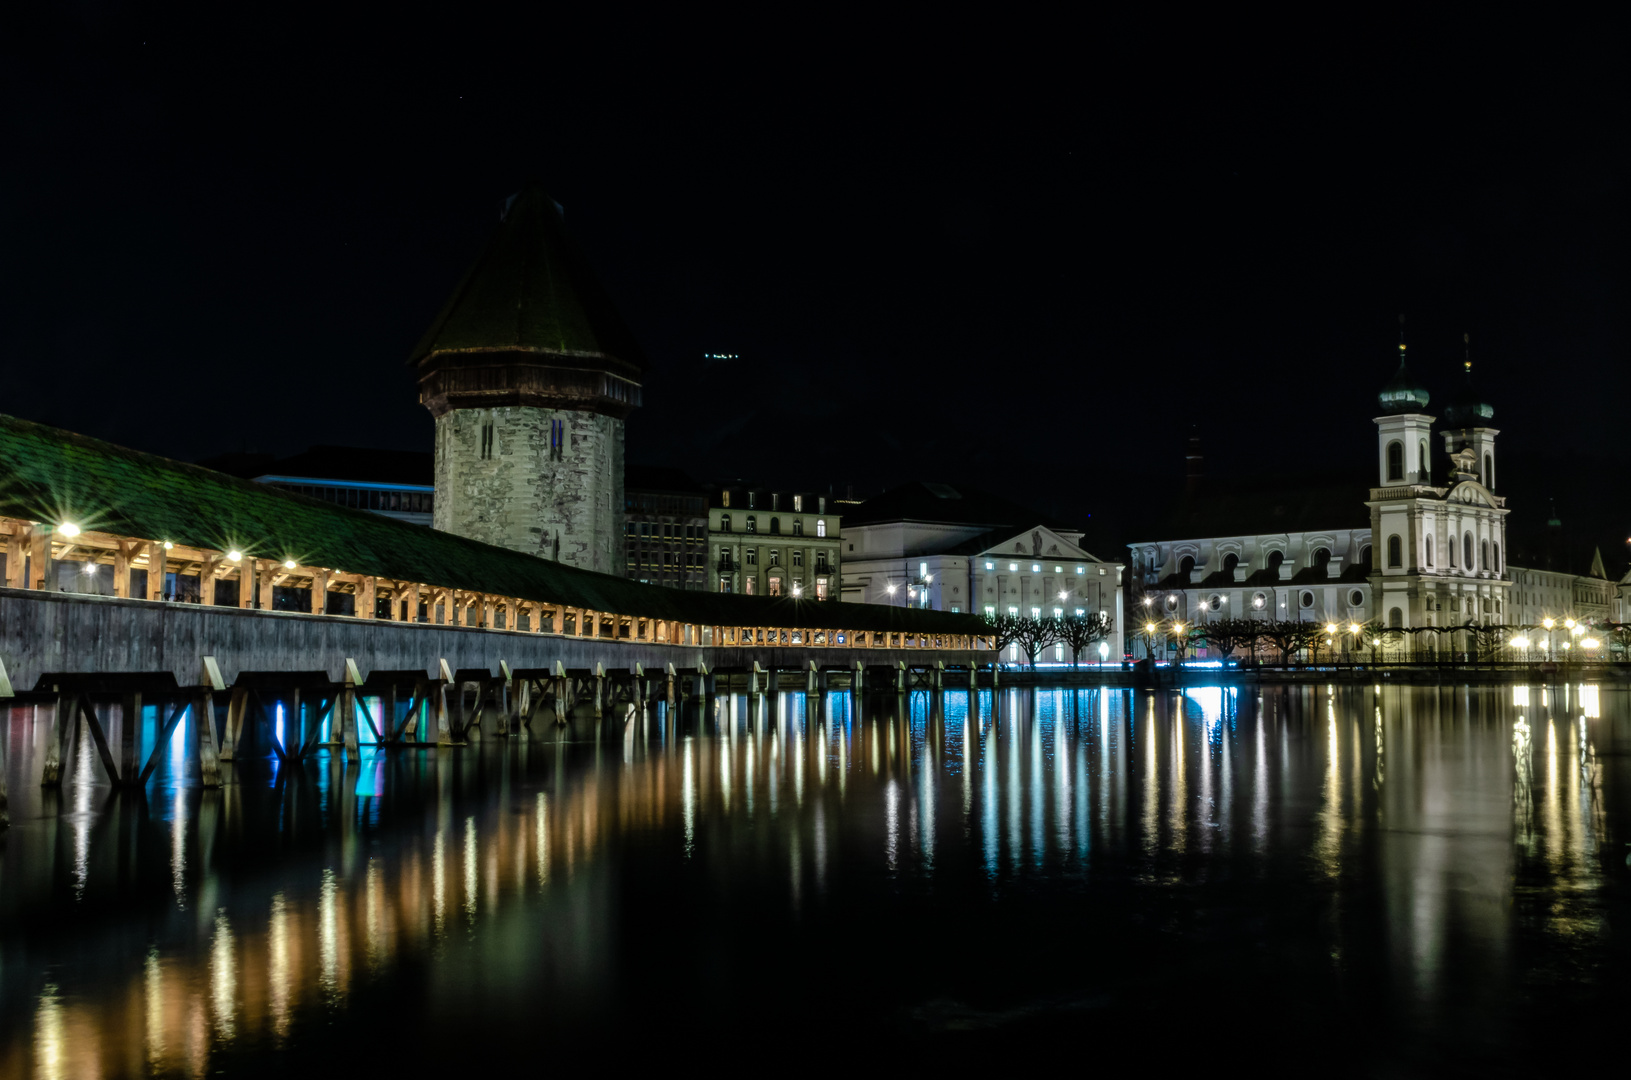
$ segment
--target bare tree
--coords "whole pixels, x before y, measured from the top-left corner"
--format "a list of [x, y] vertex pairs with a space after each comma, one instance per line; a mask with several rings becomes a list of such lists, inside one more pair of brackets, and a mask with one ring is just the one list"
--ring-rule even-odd
[[1061, 628], [1059, 619], [1026, 618], [1019, 620], [1020, 626], [1015, 642], [1027, 657], [1028, 666], [1034, 670], [1038, 654], [1045, 648], [1060, 641]]
[[1111, 636], [1114, 630], [1114, 622], [1108, 614], [1102, 611], [1088, 615], [1067, 617], [1061, 621], [1058, 640], [1072, 650], [1072, 668], [1078, 667], [1080, 652], [1091, 647], [1095, 643]]
[[1196, 636], [1210, 648], [1219, 650], [1226, 658], [1237, 649], [1246, 646], [1259, 636], [1259, 625], [1250, 619], [1230, 618], [1203, 623], [1198, 626]]
[[1293, 654], [1314, 645], [1324, 633], [1323, 624], [1293, 620], [1273, 620], [1262, 623], [1262, 637], [1279, 650], [1281, 663], [1289, 663]]
[[999, 655], [1009, 647], [1017, 642], [1025, 623], [1030, 621], [1015, 615], [990, 615], [983, 619], [993, 643], [993, 648]]

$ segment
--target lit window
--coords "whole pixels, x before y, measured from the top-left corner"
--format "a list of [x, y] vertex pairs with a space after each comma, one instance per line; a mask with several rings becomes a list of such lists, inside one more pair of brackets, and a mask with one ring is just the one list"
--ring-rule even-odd
[[928, 576], [927, 562], [920, 562], [920, 578], [927, 578]]
[[1063, 617], [1063, 609], [1056, 606], [1053, 610], [1053, 616], [1055, 619], [1059, 619]]
[[826, 523], [824, 519], [818, 519], [816, 526], [816, 535], [819, 537], [826, 537]]
[[1063, 573], [1063, 567], [1055, 565], [1054, 570], [1057, 573]]
[[796, 512], [802, 512], [803, 505], [802, 500], [802, 495], [795, 494], [793, 497], [793, 510]]
[[989, 561], [985, 562], [985, 569], [989, 571], [994, 569], [994, 563]]
[[1009, 563], [1009, 572], [1017, 572], [1018, 568], [1018, 563]]
[[1041, 564], [1033, 564], [1031, 569], [1033, 573], [1041, 571]]
[[1075, 572], [1079, 575], [1085, 575], [1085, 566], [1077, 566]]
[[1040, 619], [1041, 615], [1041, 608], [1033, 606], [1031, 609], [1031, 617], [1034, 619]]
[[1076, 617], [1083, 617], [1085, 614], [1085, 609], [1081, 608], [1077, 608], [1074, 613]]
[[993, 618], [996, 610], [994, 605], [985, 605], [984, 610], [986, 617]]
[[1018, 616], [1018, 606], [1010, 606], [1007, 613], [1011, 616]]

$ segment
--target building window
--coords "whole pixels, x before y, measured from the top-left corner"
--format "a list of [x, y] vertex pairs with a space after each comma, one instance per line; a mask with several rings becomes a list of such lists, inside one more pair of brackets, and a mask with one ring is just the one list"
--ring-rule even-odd
[[1178, 606], [1178, 599], [1176, 595], [1172, 594], [1167, 597], [1165, 603], [1166, 609], [1170, 612], [1176, 611]]
[[1389, 610], [1388, 622], [1389, 628], [1398, 629], [1403, 628], [1403, 615], [1401, 609], [1397, 607], [1394, 607]]
[[719, 584], [718, 591], [721, 593], [732, 593], [731, 578], [722, 575], [719, 579]]
[[1284, 553], [1277, 550], [1271, 550], [1268, 554], [1266, 560], [1266, 568], [1272, 573], [1277, 574], [1280, 567], [1284, 560]]
[[779, 566], [779, 549], [770, 549], [768, 555], [768, 565], [772, 567]]
[[1397, 534], [1389, 536], [1387, 541], [1388, 563], [1388, 568], [1400, 568], [1402, 564], [1402, 543], [1400, 538]]
[[1017, 572], [1018, 568], [1018, 564], [1010, 562], [1009, 567], [1009, 572]]
[[756, 533], [756, 515], [749, 515], [746, 519], [746, 532], [750, 534]]
[[771, 510], [779, 510], [779, 493], [772, 493], [771, 499], [772, 497]]
[[1482, 540], [1480, 546], [1481, 566], [1484, 571], [1490, 570], [1490, 546], [1488, 540]]
[[1041, 609], [1038, 605], [1031, 608], [1031, 619], [1041, 619]]
[[984, 610], [985, 616], [989, 619], [994, 618], [996, 610], [994, 605], [988, 605], [990, 604], [984, 606]]
[[747, 565], [752, 566], [756, 566], [758, 561], [758, 549], [750, 547], [745, 550], [745, 560]]
[[750, 576], [744, 579], [744, 593], [747, 595], [755, 595], [756, 579]]
[[1493, 459], [1490, 453], [1484, 454], [1484, 471], [1481, 479], [1484, 485], [1488, 488], [1493, 489]]
[[756, 508], [756, 493], [752, 491], [747, 491], [747, 506], [750, 510]]
[[1037, 573], [1041, 571], [1041, 564], [1033, 564], [1030, 570], [1034, 573]]
[[828, 597], [828, 579], [824, 577], [818, 577], [816, 583], [816, 599], [825, 601]]
[[779, 517], [771, 517], [769, 525], [769, 532], [773, 535], [780, 535]]
[[792, 532], [794, 536], [803, 536], [803, 526], [802, 519], [794, 519], [792, 527]]
[[485, 460], [492, 458], [494, 439], [494, 421], [490, 416], [482, 421], [480, 432], [480, 458]]
[[1498, 574], [1501, 572], [1500, 552], [1498, 542], [1492, 544], [1492, 549], [1491, 570]]
[[731, 533], [731, 515], [725, 514], [720, 517], [720, 533]]
[[795, 567], [803, 567], [803, 549], [792, 549], [792, 565]]
[[730, 507], [730, 491], [725, 490], [721, 492], [721, 505], [724, 507]]
[[824, 519], [818, 519], [816, 525], [816, 533], [817, 537], [826, 537], [826, 523]]
[[1012, 617], [1018, 617], [1018, 610], [1019, 610], [1017, 606], [1010, 606], [1008, 609], [1008, 614]]
[[1389, 482], [1396, 482], [1404, 479], [1402, 442], [1393, 441], [1388, 444], [1386, 449], [1387, 471], [1387, 478]]
[[1238, 555], [1231, 553], [1225, 556], [1223, 563], [1223, 569], [1226, 574], [1232, 575], [1238, 564], [1239, 560]]
[[1075, 569], [1076, 574], [1081, 575], [1085, 575], [1085, 566], [1077, 566]]
[[1363, 606], [1364, 596], [1362, 591], [1355, 589], [1350, 594], [1350, 607], [1359, 608]]
[[1314, 605], [1315, 599], [1313, 591], [1304, 590], [1300, 596], [1300, 604], [1303, 609], [1311, 609]]
[[1466, 570], [1472, 571], [1474, 567], [1473, 534], [1469, 531], [1464, 534], [1463, 545], [1463, 565]]
[[1420, 482], [1427, 483], [1429, 479], [1429, 457], [1427, 440], [1422, 440], [1419, 444], [1419, 453], [1418, 466], [1420, 473]]
[[1425, 537], [1425, 560], [1428, 567], [1435, 567], [1433, 538], [1430, 534]]
[[563, 419], [551, 420], [550, 449], [550, 457], [554, 460], [562, 460], [564, 455], [564, 434], [565, 424]]
[[990, 571], [994, 569], [994, 562], [986, 561], [984, 566], [987, 571]]
[[795, 494], [793, 497], [793, 508], [794, 512], [802, 512], [803, 504], [802, 495]]
[[1265, 608], [1267, 599], [1266, 594], [1262, 592], [1254, 593], [1252, 604], [1254, 609], [1261, 610]]
[[774, 597], [781, 596], [781, 579], [778, 577], [771, 577], [768, 582], [768, 595]]

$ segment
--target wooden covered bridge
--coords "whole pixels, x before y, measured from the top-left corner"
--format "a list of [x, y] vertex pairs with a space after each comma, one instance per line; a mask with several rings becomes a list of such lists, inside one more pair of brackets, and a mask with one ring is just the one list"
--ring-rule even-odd
[[[811, 687], [838, 674], [843, 685], [859, 690], [869, 668], [887, 676], [880, 689], [940, 679], [948, 667], [970, 681], [996, 658], [983, 623], [970, 615], [828, 601], [687, 592], [590, 572], [0, 415], [0, 530], [4, 543], [4, 589], [0, 591], [0, 693], [56, 701], [60, 735], [84, 718], [98, 734], [97, 700], [132, 702], [134, 694], [200, 704], [199, 696], [223, 692], [231, 702], [221, 728], [228, 740], [255, 698], [325, 689], [330, 710], [345, 692], [400, 698], [378, 739], [426, 734], [408, 718], [417, 707], [443, 741], [456, 741], [467, 686], [476, 686], [475, 716], [492, 700], [519, 723], [541, 697], [562, 717], [575, 693], [673, 694], [736, 674], [750, 690], [774, 692], [779, 671]], [[130, 781], [130, 768], [103, 746], [104, 763], [117, 782]], [[355, 746], [356, 718], [348, 707], [335, 731]]]

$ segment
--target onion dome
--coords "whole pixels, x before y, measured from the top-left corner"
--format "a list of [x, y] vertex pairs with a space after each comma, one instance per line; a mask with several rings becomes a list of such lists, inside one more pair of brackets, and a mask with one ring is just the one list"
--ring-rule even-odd
[[1404, 345], [1400, 344], [1400, 365], [1395, 375], [1378, 395], [1378, 402], [1384, 413], [1393, 414], [1415, 413], [1425, 409], [1430, 399], [1429, 393], [1408, 371], [1404, 357]]
[[1494, 410], [1476, 390], [1471, 377], [1471, 361], [1465, 363], [1466, 377], [1462, 387], [1445, 409], [1445, 419], [1448, 425], [1454, 428], [1466, 428], [1482, 426], [1493, 418]]

